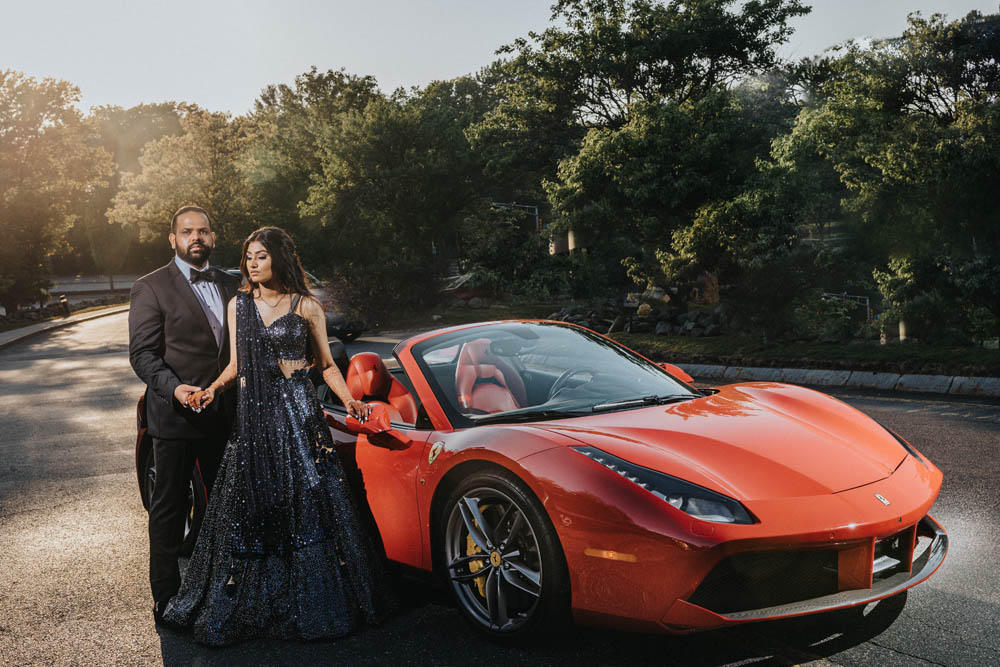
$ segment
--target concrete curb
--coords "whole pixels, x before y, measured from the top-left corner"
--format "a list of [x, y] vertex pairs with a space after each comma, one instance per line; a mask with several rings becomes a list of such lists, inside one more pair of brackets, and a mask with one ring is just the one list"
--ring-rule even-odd
[[881, 373], [862, 371], [728, 366], [696, 364], [676, 364], [694, 378], [709, 380], [787, 382], [787, 383], [830, 387], [853, 387], [858, 388], [1000, 398], [1000, 378]]
[[128, 311], [129, 304], [110, 306], [109, 307], [80, 314], [57, 320], [51, 320], [11, 330], [0, 332], [0, 349], [4, 348], [36, 335], [75, 324]]

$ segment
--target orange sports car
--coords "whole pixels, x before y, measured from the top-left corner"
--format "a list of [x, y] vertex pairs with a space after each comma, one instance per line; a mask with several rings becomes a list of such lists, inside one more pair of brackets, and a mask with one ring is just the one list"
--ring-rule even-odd
[[902, 438], [836, 398], [801, 387], [759, 381], [699, 390], [679, 367], [655, 363], [603, 336], [569, 323], [527, 320], [464, 325], [417, 335], [396, 345], [388, 363], [373, 353], [358, 353], [348, 360], [339, 342], [332, 345], [353, 395], [376, 404], [365, 424], [350, 418], [322, 382], [316, 383], [334, 439], [345, 460], [361, 474], [354, 482], [392, 561], [437, 575], [450, 586], [458, 606], [472, 625], [495, 638], [518, 639], [573, 617], [579, 623], [680, 633], [861, 605], [899, 593], [931, 577], [947, 555], [947, 534], [928, 513], [940, 490], [942, 473]]

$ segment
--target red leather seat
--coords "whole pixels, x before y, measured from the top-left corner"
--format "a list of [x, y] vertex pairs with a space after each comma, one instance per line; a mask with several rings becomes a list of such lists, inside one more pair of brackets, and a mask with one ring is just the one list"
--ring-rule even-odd
[[457, 363], [455, 384], [458, 403], [461, 408], [488, 413], [492, 413], [517, 409], [527, 404], [526, 390], [522, 379], [515, 369], [507, 360], [492, 353], [489, 339], [481, 339], [465, 343]]
[[358, 400], [382, 402], [388, 406], [391, 421], [408, 424], [415, 424], [417, 412], [416, 401], [402, 383], [393, 378], [378, 355], [371, 352], [361, 352], [353, 356], [349, 363], [345, 380], [352, 397]]

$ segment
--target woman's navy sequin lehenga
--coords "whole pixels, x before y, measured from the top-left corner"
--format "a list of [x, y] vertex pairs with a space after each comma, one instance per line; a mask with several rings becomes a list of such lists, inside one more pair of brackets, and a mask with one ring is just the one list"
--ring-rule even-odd
[[299, 368], [286, 377], [278, 362], [303, 362], [311, 356], [309, 327], [305, 319], [291, 311], [265, 327], [251, 296], [241, 292], [237, 298], [238, 411], [233, 435], [226, 448], [197, 543], [181, 587], [165, 611], [166, 620], [192, 627], [196, 640], [215, 646], [257, 636], [309, 639], [340, 636], [351, 632], [361, 622], [376, 623], [393, 607], [381, 556], [373, 539], [360, 524], [357, 510], [306, 368]]

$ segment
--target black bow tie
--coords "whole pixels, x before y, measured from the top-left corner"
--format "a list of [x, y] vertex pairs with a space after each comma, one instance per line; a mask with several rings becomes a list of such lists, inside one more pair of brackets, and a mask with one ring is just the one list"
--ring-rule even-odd
[[191, 269], [190, 274], [190, 280], [192, 284], [196, 283], [200, 281], [216, 282], [218, 278], [218, 270], [213, 268], [209, 268], [203, 271], [199, 271], [195, 269]]

